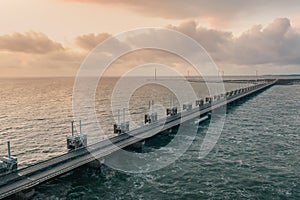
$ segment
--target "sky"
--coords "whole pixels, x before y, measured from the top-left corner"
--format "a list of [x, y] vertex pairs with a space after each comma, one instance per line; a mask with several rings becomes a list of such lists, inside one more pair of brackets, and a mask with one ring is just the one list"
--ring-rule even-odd
[[[195, 40], [203, 46], [221, 71], [224, 71], [225, 75], [253, 75], [257, 69], [260, 74], [300, 74], [300, 0], [274, 0], [270, 1], [256, 0], [247, 1], [235, 0], [153, 0], [149, 1], [136, 0], [6, 0], [0, 0], [0, 77], [26, 77], [75, 76], [81, 64], [92, 49], [104, 40], [117, 34], [138, 28], [149, 27], [161, 27], [182, 32]], [[151, 62], [161, 63], [172, 66], [183, 72], [187, 70], [186, 64], [175, 56], [164, 53], [155, 53], [145, 50], [119, 59], [107, 74], [120, 75], [136, 65]]]

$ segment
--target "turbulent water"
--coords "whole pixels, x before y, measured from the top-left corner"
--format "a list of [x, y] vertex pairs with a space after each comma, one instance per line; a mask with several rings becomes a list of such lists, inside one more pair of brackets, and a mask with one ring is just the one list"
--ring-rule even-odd
[[[34, 199], [201, 199], [300, 199], [300, 87], [295, 85], [283, 86], [277, 85], [260, 94], [234, 104], [228, 107], [225, 124], [220, 137], [215, 147], [205, 158], [199, 159], [199, 149], [209, 126], [209, 122], [202, 123], [191, 146], [180, 158], [170, 165], [157, 171], [139, 174], [132, 174], [114, 170], [104, 166], [99, 169], [94, 169], [83, 167], [37, 187]], [[72, 96], [73, 78], [51, 78], [47, 79], [0, 79], [0, 153], [5, 154], [6, 149], [5, 142], [10, 139], [12, 147], [12, 154], [17, 156], [19, 161], [19, 167], [24, 167], [46, 159], [66, 152], [65, 136], [70, 134], [70, 122], [72, 118]], [[136, 91], [130, 102], [130, 113], [138, 125], [143, 119], [143, 115], [147, 110], [148, 100], [155, 97], [155, 101], [168, 105], [168, 89], [155, 85], [151, 85]], [[99, 88], [96, 100], [98, 118], [103, 121], [105, 132], [110, 137], [112, 130], [111, 125], [113, 121], [107, 108], [110, 104], [111, 85], [116, 80], [105, 80]], [[164, 133], [146, 142], [144, 149], [150, 151], [164, 147], [176, 133], [173, 131]], [[204, 90], [204, 85], [193, 83], [198, 92]], [[241, 86], [236, 84], [226, 84], [227, 90]], [[188, 136], [190, 126], [194, 123], [186, 123], [184, 127]], [[206, 92], [200, 92], [197, 96], [205, 96]]]

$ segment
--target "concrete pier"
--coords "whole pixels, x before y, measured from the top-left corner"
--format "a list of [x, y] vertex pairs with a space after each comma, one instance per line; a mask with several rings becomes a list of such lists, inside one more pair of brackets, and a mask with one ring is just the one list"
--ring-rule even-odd
[[71, 136], [67, 136], [67, 148], [69, 151], [77, 149], [82, 147], [86, 147], [87, 145], [87, 135], [82, 133], [82, 124], [80, 119], [79, 124], [80, 128], [79, 130], [79, 134], [75, 135], [74, 125], [75, 121], [72, 121], [71, 124]]
[[10, 141], [8, 141], [7, 144], [7, 156], [4, 156], [0, 158], [0, 174], [3, 173], [9, 173], [17, 170], [18, 165], [18, 161], [16, 157], [12, 156], [11, 155], [11, 150]]
[[15, 194], [15, 199], [22, 200], [27, 200], [32, 199], [33, 195], [34, 197], [35, 192], [35, 188], [29, 188], [29, 189], [21, 191]]

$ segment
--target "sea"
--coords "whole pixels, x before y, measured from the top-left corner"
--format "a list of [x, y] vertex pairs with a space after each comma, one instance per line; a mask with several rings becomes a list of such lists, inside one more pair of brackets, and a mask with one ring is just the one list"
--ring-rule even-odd
[[[189, 122], [183, 125], [183, 133], [188, 141], [190, 128], [196, 127], [197, 132], [189, 148], [176, 160], [163, 168], [153, 171], [141, 173], [132, 173], [115, 169], [104, 165], [97, 169], [86, 166], [81, 167], [71, 172], [37, 186], [33, 199], [169, 199], [300, 199], [300, 85], [276, 85], [263, 92], [227, 106], [225, 120], [220, 136], [211, 151], [204, 157], [199, 157], [199, 150], [211, 124], [207, 121], [197, 124]], [[18, 158], [18, 168], [22, 168], [62, 154], [67, 153], [66, 136], [71, 134], [71, 122], [74, 116], [73, 107], [73, 97], [75, 79], [70, 77], [61, 77], [57, 78], [0, 78], [0, 154], [4, 156], [7, 150], [6, 142], [10, 141], [12, 154]], [[125, 117], [131, 121], [131, 129], [142, 126], [145, 113], [149, 112], [149, 101], [154, 100], [159, 119], [165, 116], [165, 108], [174, 104], [181, 110], [179, 101], [174, 94], [173, 104], [171, 98], [172, 90], [147, 78], [143, 78], [147, 84], [139, 86], [131, 93]], [[97, 134], [88, 134], [88, 144], [114, 136], [113, 127], [118, 109], [122, 112], [121, 104], [126, 100], [120, 96], [113, 98], [114, 87], [119, 80], [115, 76], [100, 81], [95, 92], [95, 106], [97, 121], [93, 122], [87, 120], [86, 113], [82, 112], [82, 125], [83, 132], [87, 132], [88, 123], [101, 123], [102, 131]], [[222, 87], [218, 90], [220, 83], [211, 81], [211, 85], [216, 86], [214, 90], [208, 90], [207, 83], [193, 80], [187, 82], [191, 85], [197, 98], [203, 98], [208, 95], [219, 93], [223, 88], [227, 91], [251, 85], [253, 81], [247, 82], [229, 81], [222, 83]], [[147, 140], [143, 148], [148, 152], [163, 149], [176, 135], [176, 130], [167, 131]], [[166, 78], [159, 81], [171, 84], [183, 85], [175, 78]], [[170, 154], [177, 153], [176, 149], [168, 148]], [[185, 101], [190, 101], [187, 94]], [[126, 85], [123, 84], [126, 96]], [[180, 87], [179, 91], [186, 92]], [[183, 136], [182, 141], [186, 142]], [[129, 85], [135, 83], [131, 81]]]

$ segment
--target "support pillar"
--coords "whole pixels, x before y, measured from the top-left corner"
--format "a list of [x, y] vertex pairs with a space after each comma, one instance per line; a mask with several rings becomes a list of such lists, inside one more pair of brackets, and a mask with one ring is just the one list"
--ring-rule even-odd
[[27, 200], [32, 199], [33, 195], [34, 197], [35, 192], [35, 188], [31, 188], [17, 193], [14, 195], [16, 198], [16, 199], [23, 200]]

